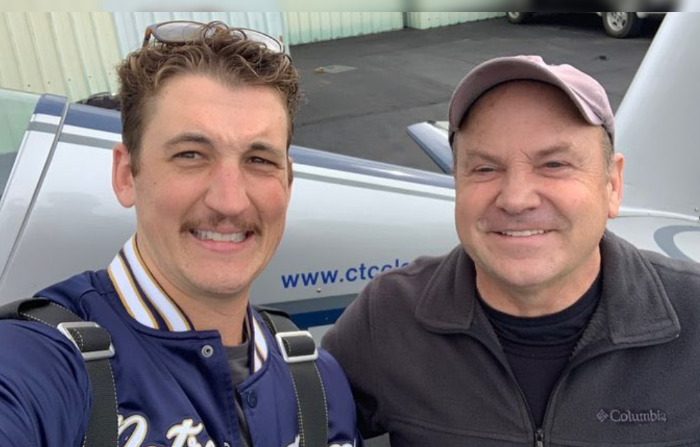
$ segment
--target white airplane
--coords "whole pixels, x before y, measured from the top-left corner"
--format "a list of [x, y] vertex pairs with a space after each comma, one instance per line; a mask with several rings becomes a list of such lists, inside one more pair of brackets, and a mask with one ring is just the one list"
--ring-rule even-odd
[[[277, 307], [289, 312], [301, 327], [330, 325], [369, 280], [381, 272], [398, 267], [421, 255], [440, 255], [458, 244], [453, 222], [454, 188], [451, 172], [451, 155], [445, 129], [437, 123], [420, 123], [409, 130], [446, 174], [438, 174], [293, 146], [295, 181], [286, 234], [275, 258], [253, 288], [253, 302]], [[120, 138], [120, 121], [118, 112], [68, 102], [65, 98], [49, 95], [43, 96], [0, 90], [0, 113], [9, 113], [9, 130], [0, 141], [0, 200], [0, 303], [31, 295], [41, 288], [82, 270], [104, 268], [135, 228], [133, 211], [121, 208], [111, 191], [111, 149]], [[700, 154], [695, 135], [700, 108], [700, 85], [695, 74], [700, 72], [700, 14], [670, 13], [661, 26], [618, 112], [616, 147], [627, 157], [625, 205], [619, 218], [610, 222], [610, 229], [640, 247], [700, 263]], [[2, 153], [8, 139], [10, 152]]]

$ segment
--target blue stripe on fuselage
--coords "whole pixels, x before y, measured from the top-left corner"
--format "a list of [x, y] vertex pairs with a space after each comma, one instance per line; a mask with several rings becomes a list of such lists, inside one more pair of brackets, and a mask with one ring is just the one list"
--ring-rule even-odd
[[95, 130], [103, 131], [121, 134], [122, 130], [121, 116], [119, 111], [101, 108], [80, 104], [71, 104], [68, 113], [66, 117], [65, 124], [87, 128]]
[[48, 94], [43, 94], [40, 98], [35, 107], [35, 113], [56, 116], [62, 116], [64, 109], [66, 105], [66, 99], [65, 97]]

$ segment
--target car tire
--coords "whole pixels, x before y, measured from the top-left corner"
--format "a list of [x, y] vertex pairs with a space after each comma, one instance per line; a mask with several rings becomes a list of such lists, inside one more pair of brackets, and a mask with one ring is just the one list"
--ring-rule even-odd
[[610, 36], [616, 38], [622, 38], [633, 37], [639, 34], [641, 27], [641, 21], [635, 12], [603, 12], [602, 17], [603, 25], [606, 33]]
[[506, 12], [506, 17], [509, 22], [515, 24], [520, 24], [528, 21], [532, 14], [531, 12]]

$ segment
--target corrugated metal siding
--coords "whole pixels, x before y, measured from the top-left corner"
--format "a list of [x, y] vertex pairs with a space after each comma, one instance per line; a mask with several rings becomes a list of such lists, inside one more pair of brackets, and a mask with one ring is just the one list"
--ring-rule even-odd
[[28, 12], [5, 12], [0, 14], [0, 87], [43, 93], [53, 93], [67, 96], [73, 100], [83, 98], [100, 91], [114, 91], [117, 85], [113, 67], [120, 57], [118, 45], [110, 13]]
[[300, 44], [321, 41], [401, 29], [405, 26], [402, 12], [286, 12], [287, 33], [289, 45]]
[[131, 51], [139, 48], [142, 44], [145, 28], [152, 24], [172, 20], [192, 20], [206, 23], [217, 20], [222, 21], [229, 25], [259, 30], [284, 41], [285, 31], [284, 15], [280, 12], [133, 12], [129, 13], [121, 12], [113, 12], [114, 20], [119, 38], [119, 47], [123, 58]]
[[406, 26], [412, 28], [424, 29], [461, 23], [481, 20], [504, 15], [504, 12], [408, 12], [406, 20]]
[[158, 22], [170, 20], [194, 20], [202, 22], [221, 20], [231, 25], [257, 29], [284, 40], [287, 45], [291, 45], [402, 29], [405, 25], [417, 28], [427, 28], [493, 17], [503, 13], [449, 12], [434, 13], [370, 12], [278, 12], [271, 12], [6, 12], [0, 13], [0, 87], [40, 93], [53, 93], [67, 96], [72, 100], [85, 98], [91, 94], [106, 91], [116, 91], [117, 85], [114, 67], [126, 54], [140, 46], [146, 26]]

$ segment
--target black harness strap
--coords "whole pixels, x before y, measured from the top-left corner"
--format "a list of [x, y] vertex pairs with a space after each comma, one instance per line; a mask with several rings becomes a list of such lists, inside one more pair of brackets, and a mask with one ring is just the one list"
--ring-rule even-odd
[[[82, 354], [90, 379], [92, 389], [93, 403], [88, 429], [82, 447], [102, 447], [117, 446], [117, 402], [114, 380], [109, 360], [115, 354], [108, 331], [93, 322], [83, 320], [72, 312], [45, 299], [34, 298], [15, 301], [0, 307], [0, 319], [15, 319], [35, 321], [54, 327], [75, 344]], [[315, 362], [319, 354], [309, 331], [300, 331], [286, 313], [273, 309], [257, 308], [277, 341], [284, 359], [290, 369], [297, 401], [300, 447], [325, 447], [327, 443], [328, 414], [325, 389]]]
[[54, 327], [75, 344], [82, 354], [89, 375], [92, 392], [92, 409], [88, 427], [82, 447], [100, 447], [117, 446], [117, 401], [114, 380], [109, 360], [115, 354], [108, 331], [93, 322], [83, 320], [72, 312], [56, 304], [42, 298], [34, 298], [15, 301], [0, 307], [0, 319], [15, 319], [35, 321]]
[[278, 310], [258, 307], [258, 311], [275, 337], [285, 360], [289, 367], [292, 377], [297, 401], [298, 415], [297, 413], [300, 441], [300, 447], [326, 447], [328, 442], [328, 419], [326, 395], [322, 380], [315, 361], [319, 355], [313, 339], [308, 331], [301, 331], [291, 320], [287, 314]]

